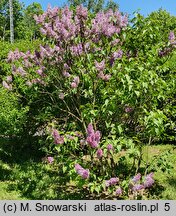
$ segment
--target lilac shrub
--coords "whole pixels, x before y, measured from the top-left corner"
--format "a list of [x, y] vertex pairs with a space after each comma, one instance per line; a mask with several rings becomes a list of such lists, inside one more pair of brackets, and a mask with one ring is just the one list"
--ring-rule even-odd
[[[137, 194], [141, 191], [146, 191], [154, 185], [153, 174], [149, 174], [142, 181], [142, 174], [139, 173], [131, 179], [130, 178], [139, 167], [141, 158], [141, 147], [149, 136], [161, 136], [164, 122], [159, 119], [164, 116], [157, 108], [158, 93], [153, 93], [154, 89], [163, 97], [166, 85], [165, 80], [159, 77], [155, 68], [162, 65], [154, 59], [161, 60], [175, 49], [175, 37], [173, 31], [169, 35], [169, 43], [162, 48], [157, 45], [144, 55], [142, 50], [135, 50], [130, 46], [132, 42], [128, 42], [129, 36], [128, 16], [116, 11], [110, 10], [91, 15], [87, 9], [80, 5], [73, 12], [69, 7], [61, 8], [48, 8], [43, 14], [34, 17], [40, 27], [45, 41], [34, 51], [21, 52], [18, 49], [8, 54], [8, 61], [12, 66], [12, 73], [3, 79], [3, 84], [5, 88], [26, 96], [26, 100], [35, 107], [36, 101], [40, 102], [39, 106], [41, 111], [40, 116], [45, 120], [43, 126], [50, 126], [50, 130], [46, 131], [48, 135], [47, 142], [51, 142], [48, 152], [53, 151], [54, 158], [48, 156], [48, 162], [54, 165], [53, 160], [57, 161], [62, 170], [61, 175], [66, 174], [68, 182], [73, 181], [77, 184], [81, 182], [92, 192], [113, 194], [117, 197], [126, 197]], [[151, 58], [155, 60], [150, 62]]]

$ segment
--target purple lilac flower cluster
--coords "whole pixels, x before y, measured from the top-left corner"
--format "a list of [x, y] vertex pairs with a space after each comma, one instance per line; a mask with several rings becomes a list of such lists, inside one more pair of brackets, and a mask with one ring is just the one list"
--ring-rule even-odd
[[172, 30], [169, 34], [169, 37], [168, 38], [170, 42], [171, 43], [175, 42], [175, 35], [173, 31]]
[[145, 175], [145, 179], [143, 183], [141, 184], [140, 185], [141, 175], [139, 172], [137, 175], [133, 177], [131, 181], [133, 186], [132, 187], [132, 191], [140, 191], [140, 190], [152, 187], [154, 183], [153, 175], [155, 174], [151, 173], [146, 176]]
[[[34, 16], [37, 23], [42, 25], [41, 32], [49, 37], [56, 39], [57, 41], [64, 40], [68, 41], [75, 37], [78, 32], [82, 31], [84, 21], [86, 21], [88, 17], [88, 10], [81, 5], [77, 6], [75, 16], [73, 13], [68, 7], [62, 9], [56, 8], [51, 9], [50, 5], [46, 11], [42, 15]], [[111, 9], [109, 11], [97, 13], [93, 20], [92, 18], [91, 27], [87, 28], [84, 26], [84, 34], [89, 37], [93, 35], [99, 38], [102, 35], [109, 37], [113, 36], [115, 34], [119, 34], [122, 29], [128, 25], [128, 19], [127, 15], [122, 15], [117, 9], [114, 13]], [[60, 16], [57, 15], [60, 14]]]
[[113, 145], [112, 144], [108, 144], [107, 147], [108, 152], [112, 151], [113, 149]]
[[79, 76], [78, 76], [74, 77], [74, 78], [71, 84], [71, 88], [77, 88], [78, 86], [80, 81]]
[[140, 181], [141, 177], [141, 174], [139, 173], [132, 178], [132, 182], [135, 184]]
[[12, 85], [7, 83], [6, 81], [3, 81], [2, 84], [3, 87], [9, 90], [12, 90]]
[[[28, 79], [26, 82], [31, 84], [39, 83], [43, 85], [46, 83], [42, 80], [45, 76], [44, 72], [45, 68], [43, 65], [43, 60], [44, 62], [45, 58], [50, 58], [54, 53], [56, 49], [56, 47], [52, 49], [52, 48], [40, 46], [40, 51], [37, 52], [37, 51], [33, 54], [32, 55], [30, 51], [28, 51], [25, 53], [20, 52], [17, 48], [14, 52], [10, 52], [8, 55], [8, 57], [7, 61], [10, 62], [14, 63], [17, 60], [21, 60], [23, 66], [17, 67], [14, 64], [12, 67], [12, 71], [13, 75], [18, 75], [24, 78], [29, 76], [27, 71], [28, 71], [30, 67], [36, 66], [36, 74], [39, 75], [39, 78], [37, 78], [30, 80]], [[29, 75], [30, 77], [30, 74]]]
[[144, 188], [150, 188], [154, 183], [153, 175], [155, 174], [152, 173], [148, 174], [145, 178], [145, 180], [143, 184], [144, 186]]
[[95, 61], [95, 66], [96, 68], [99, 72], [104, 70], [105, 68], [105, 60], [104, 60], [100, 62]]
[[97, 148], [100, 141], [101, 135], [99, 131], [94, 131], [93, 126], [91, 123], [88, 125], [87, 132], [87, 138], [86, 140], [89, 145], [93, 148]]
[[63, 92], [62, 92], [60, 93], [59, 94], [59, 98], [62, 100], [64, 100], [65, 96]]
[[52, 134], [54, 139], [54, 143], [57, 144], [63, 144], [64, 142], [64, 137], [60, 135], [58, 131], [55, 129], [54, 129]]
[[163, 57], [171, 53], [173, 49], [174, 49], [176, 44], [175, 35], [173, 31], [172, 30], [169, 34], [168, 38], [171, 46], [167, 47], [166, 47], [163, 49], [158, 51], [158, 53], [159, 57]]
[[127, 113], [131, 113], [133, 110], [133, 108], [129, 106], [126, 106], [125, 109], [126, 114]]
[[120, 186], [116, 191], [117, 192], [115, 192], [117, 196], [121, 196], [123, 192]]
[[49, 164], [52, 164], [54, 162], [54, 158], [49, 156], [48, 158], [47, 156], [47, 160]]
[[[126, 27], [128, 22], [128, 20], [127, 15], [122, 16], [122, 14], [118, 11], [113, 12], [111, 9], [106, 12], [101, 12], [97, 13], [95, 18], [92, 21], [92, 26], [91, 33], [92, 33], [98, 37], [96, 38], [100, 38], [101, 36], [102, 35], [106, 35], [104, 36], [110, 37], [114, 35], [115, 34], [119, 34], [122, 28]], [[114, 20], [115, 22], [112, 21]]]
[[164, 49], [159, 51], [158, 53], [159, 57], [163, 57], [169, 54], [170, 54], [173, 49], [173, 47], [168, 47], [164, 48]]
[[89, 173], [90, 174], [88, 169], [85, 169], [78, 164], [75, 164], [75, 169], [78, 175], [79, 175], [84, 179], [90, 178], [89, 177]]
[[12, 90], [12, 83], [11, 85], [12, 81], [12, 76], [7, 76], [6, 78], [6, 82], [5, 79], [2, 83], [3, 87], [9, 90]]
[[110, 59], [110, 65], [112, 66], [114, 63], [116, 59], [121, 59], [123, 56], [123, 51], [121, 50], [119, 50], [113, 53], [111, 58]]
[[101, 80], [108, 81], [111, 77], [111, 75], [110, 74], [106, 74], [106, 76], [103, 72], [105, 68], [105, 60], [104, 60], [100, 62], [95, 61], [95, 67], [97, 70], [98, 72], [99, 70], [98, 78], [103, 79]]
[[98, 160], [99, 159], [102, 158], [103, 154], [103, 150], [102, 149], [98, 149], [96, 153], [97, 155]]
[[119, 59], [121, 59], [123, 55], [123, 51], [122, 50], [118, 50], [118, 51], [113, 53], [113, 56], [114, 60]]
[[80, 56], [83, 52], [83, 48], [82, 44], [76, 44], [78, 45], [71, 46], [70, 49], [73, 56]]
[[112, 178], [108, 180], [105, 181], [105, 183], [106, 187], [113, 186], [111, 185], [115, 185], [119, 182], [119, 178], [115, 177], [113, 178]]
[[98, 78], [99, 78], [105, 81], [108, 81], [111, 77], [111, 75], [110, 74], [106, 74], [106, 75], [101, 71], [100, 73], [99, 71]]
[[139, 191], [145, 188], [144, 185], [140, 184], [137, 184], [133, 186], [132, 190], [135, 191]]
[[[21, 52], [17, 49], [13, 52], [9, 52], [8, 58], [8, 62], [15, 64], [16, 61], [21, 61], [22, 65], [23, 66], [17, 67], [14, 64], [13, 67], [13, 75], [17, 75], [22, 76], [25, 80], [26, 85], [30, 86], [34, 84], [38, 84], [45, 85], [46, 68], [42, 65], [44, 65], [49, 61], [50, 65], [59, 65], [64, 68], [59, 68], [64, 77], [70, 77], [69, 68], [65, 68], [64, 55], [70, 50], [72, 56], [80, 55], [89, 50], [91, 42], [96, 38], [97, 42], [98, 42], [101, 36], [111, 37], [115, 34], [119, 34], [123, 28], [127, 27], [128, 20], [126, 15], [123, 16], [118, 10], [114, 12], [111, 10], [104, 12], [100, 12], [96, 14], [95, 18], [92, 19], [91, 25], [86, 25], [86, 21], [88, 17], [88, 13], [87, 9], [82, 6], [77, 6], [75, 13], [67, 7], [61, 9], [56, 7], [52, 9], [49, 5], [48, 8], [42, 15], [35, 15], [34, 17], [37, 23], [41, 25], [41, 32], [48, 37], [57, 42], [57, 44], [52, 47], [46, 45], [44, 46], [40, 45], [40, 48], [33, 53], [29, 51], [25, 53]], [[98, 77], [107, 82], [111, 77], [111, 75], [102, 73], [104, 68], [99, 72]], [[89, 42], [82, 43], [74, 44], [73, 42], [75, 38], [79, 38], [81, 36], [89, 39]], [[71, 84], [71, 88], [76, 88], [78, 85], [78, 81], [74, 80]], [[13, 87], [6, 82], [2, 83], [6, 88], [10, 89]], [[36, 77], [31, 77], [30, 68], [36, 72]], [[114, 57], [117, 58], [121, 56], [120, 52], [116, 54], [114, 52]], [[101, 66], [98, 62], [97, 64], [97, 68], [103, 67], [104, 61]], [[65, 43], [69, 45], [67, 51], [65, 48]], [[118, 44], [119, 40], [118, 39], [113, 42]]]

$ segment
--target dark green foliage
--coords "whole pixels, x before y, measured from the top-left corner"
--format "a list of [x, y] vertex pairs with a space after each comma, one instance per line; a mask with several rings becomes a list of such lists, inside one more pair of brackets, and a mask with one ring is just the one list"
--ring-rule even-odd
[[43, 11], [41, 5], [39, 3], [35, 3], [35, 2], [27, 6], [23, 11], [23, 19], [19, 26], [18, 27], [19, 36], [20, 38], [24, 38], [32, 41], [33, 40], [39, 38], [40, 38], [40, 34], [39, 27], [36, 23], [34, 19], [34, 15], [38, 15], [43, 13]]
[[118, 4], [113, 1], [114, 0], [109, 0], [105, 6], [105, 1], [103, 0], [68, 0], [68, 1], [70, 5], [70, 6], [75, 7], [81, 4], [85, 7], [87, 7], [89, 11], [94, 12], [92, 13], [96, 13], [102, 10], [106, 10], [110, 9], [114, 10], [119, 8]]

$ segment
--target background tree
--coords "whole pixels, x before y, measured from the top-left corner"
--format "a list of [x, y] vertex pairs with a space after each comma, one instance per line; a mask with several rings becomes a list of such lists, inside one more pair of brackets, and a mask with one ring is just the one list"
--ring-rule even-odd
[[38, 3], [34, 2], [25, 8], [23, 12], [23, 19], [21, 23], [18, 27], [19, 28], [20, 36], [21, 38], [25, 38], [31, 40], [36, 39], [40, 34], [39, 30], [39, 26], [37, 25], [35, 20], [34, 19], [34, 15], [39, 15], [43, 13], [42, 6]]
[[9, 0], [9, 4], [10, 16], [10, 40], [12, 44], [14, 41], [14, 32], [13, 17], [13, 0]]
[[[9, 1], [3, 0], [1, 0], [0, 3], [0, 38], [3, 40], [9, 40], [10, 36], [10, 14]], [[13, 0], [13, 17], [14, 23], [13, 21], [14, 29], [14, 37], [17, 38], [18, 38], [18, 30], [17, 28], [20, 23], [21, 22], [23, 18], [23, 14], [22, 11], [24, 7], [24, 4], [20, 3], [19, 0]]]
[[98, 12], [102, 10], [106, 10], [111, 8], [112, 9], [114, 10], [119, 8], [119, 5], [112, 0], [109, 0], [106, 5], [104, 0], [68, 0], [69, 5], [75, 7], [81, 4], [86, 7], [87, 7], [89, 11], [97, 13]]

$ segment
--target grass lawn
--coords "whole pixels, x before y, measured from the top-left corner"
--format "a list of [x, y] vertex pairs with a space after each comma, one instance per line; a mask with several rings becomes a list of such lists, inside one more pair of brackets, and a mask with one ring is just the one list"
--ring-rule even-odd
[[[48, 164], [42, 163], [41, 157], [36, 156], [34, 152], [29, 149], [25, 151], [19, 151], [18, 148], [14, 148], [5, 141], [1, 139], [0, 143], [0, 199], [3, 200], [36, 199], [85, 199], [84, 194], [79, 194], [79, 192], [74, 189], [66, 187], [59, 187], [61, 181], [65, 181], [61, 177], [57, 176]], [[151, 199], [176, 200], [176, 147], [172, 145], [157, 145], [153, 146], [150, 146], [143, 149], [144, 161], [153, 161], [151, 169], [156, 169], [156, 164], [160, 164], [155, 173], [155, 178], [157, 185], [155, 189], [156, 193], [151, 196]]]
[[150, 162], [155, 156], [157, 160], [153, 160], [155, 166], [155, 163], [161, 163], [161, 159], [163, 163], [163, 165], [155, 173], [155, 179], [159, 184], [163, 186], [163, 190], [162, 188], [160, 192], [161, 192], [160, 196], [162, 199], [169, 200], [176, 200], [176, 146], [170, 145], [158, 145], [154, 146], [150, 146], [147, 150], [147, 148], [144, 149], [144, 155], [145, 157], [145, 153], [148, 151], [149, 158], [148, 158]]

